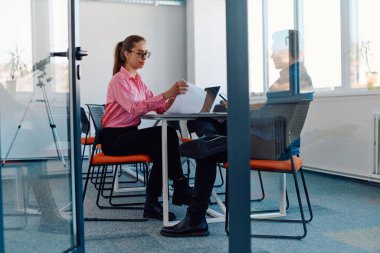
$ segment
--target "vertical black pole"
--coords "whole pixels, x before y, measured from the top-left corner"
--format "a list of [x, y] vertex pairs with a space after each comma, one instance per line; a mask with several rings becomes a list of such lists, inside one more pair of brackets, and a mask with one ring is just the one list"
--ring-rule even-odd
[[82, 175], [81, 152], [81, 147], [80, 140], [81, 136], [80, 123], [80, 91], [79, 82], [77, 82], [77, 77], [76, 50], [77, 44], [79, 40], [77, 34], [79, 34], [78, 15], [79, 17], [79, 0], [69, 0], [69, 41], [70, 45], [69, 49], [70, 59], [70, 113], [71, 111], [70, 118], [71, 131], [70, 140], [72, 149], [71, 150], [71, 169], [73, 177], [72, 180], [73, 184], [73, 189], [75, 193], [73, 197], [73, 219], [75, 219], [74, 225], [76, 225], [76, 233], [74, 234], [77, 245], [75, 252], [85, 252], [84, 229], [83, 209], [82, 200]]
[[230, 221], [229, 252], [251, 252], [250, 221], [250, 182], [249, 159], [250, 148], [249, 135], [249, 74], [248, 59], [247, 0], [226, 0], [226, 7], [227, 39], [227, 84], [229, 100], [228, 109], [228, 142], [229, 180], [228, 184], [229, 194]]

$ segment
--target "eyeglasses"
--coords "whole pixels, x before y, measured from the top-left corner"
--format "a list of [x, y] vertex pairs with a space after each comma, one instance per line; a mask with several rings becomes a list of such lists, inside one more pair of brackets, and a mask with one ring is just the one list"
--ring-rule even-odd
[[139, 58], [144, 59], [144, 58], [147, 59], [150, 57], [151, 53], [152, 52], [147, 51], [143, 52], [145, 51], [130, 51], [136, 53]]

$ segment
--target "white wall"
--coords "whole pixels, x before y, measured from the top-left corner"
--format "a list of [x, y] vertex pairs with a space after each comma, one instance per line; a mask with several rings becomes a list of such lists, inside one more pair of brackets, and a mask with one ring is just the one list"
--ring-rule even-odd
[[141, 35], [146, 38], [148, 45], [148, 49], [152, 54], [145, 66], [140, 72], [144, 81], [155, 95], [168, 89], [175, 81], [182, 79], [186, 79], [186, 25], [185, 6], [158, 6], [131, 4], [105, 3], [87, 2], [80, 1], [80, 46], [89, 51], [89, 56], [84, 58], [81, 63], [81, 104], [92, 103], [105, 103], [106, 99], [106, 91], [108, 83], [112, 76], [113, 60], [114, 48], [117, 42], [123, 40], [126, 36], [134, 34]]
[[208, 86], [221, 85], [221, 92], [226, 93], [227, 89], [226, 44], [226, 27], [225, 4], [225, 0], [187, 0], [187, 53], [187, 75], [189, 81], [203, 88]]
[[[184, 78], [202, 87], [216, 84], [220, 84], [225, 93], [227, 85], [226, 68], [225, 0], [188, 0], [186, 6], [178, 7], [172, 7], [123, 4], [112, 4], [88, 2], [80, 2], [80, 12], [81, 46], [89, 51], [89, 56], [82, 61], [81, 103], [105, 103], [106, 88], [112, 72], [114, 44], [126, 36], [134, 33], [144, 35], [148, 41], [148, 47], [152, 52], [152, 56], [141, 73], [148, 86], [156, 93], [161, 92], [172, 84], [175, 80]], [[379, 94], [370, 96], [318, 97], [312, 102], [307, 120], [303, 131], [302, 142], [302, 150], [305, 166], [313, 167], [318, 170], [361, 177], [369, 177], [371, 173], [371, 145], [373, 145], [372, 132], [372, 111], [380, 111]]]
[[352, 176], [362, 177], [370, 177], [372, 172], [371, 163], [371, 149], [374, 143], [373, 139], [372, 116], [372, 112], [376, 111], [380, 111], [380, 95], [361, 95], [363, 96], [317, 97], [312, 101], [302, 137], [302, 155], [306, 167], [310, 166], [324, 171]]

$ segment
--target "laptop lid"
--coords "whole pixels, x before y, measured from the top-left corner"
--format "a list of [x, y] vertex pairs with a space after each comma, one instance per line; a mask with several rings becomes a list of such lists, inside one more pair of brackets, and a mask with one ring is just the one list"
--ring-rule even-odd
[[216, 98], [220, 88], [220, 86], [215, 86], [213, 87], [209, 87], [205, 88], [206, 94], [205, 100], [202, 108], [200, 112], [210, 112]]

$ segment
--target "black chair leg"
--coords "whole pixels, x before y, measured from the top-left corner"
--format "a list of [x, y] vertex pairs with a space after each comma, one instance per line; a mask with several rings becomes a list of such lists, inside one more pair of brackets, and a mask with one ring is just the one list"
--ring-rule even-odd
[[84, 187], [83, 191], [82, 195], [83, 193], [83, 200], [81, 201], [84, 201], [88, 185], [90, 174], [91, 169], [91, 165], [89, 165], [87, 173]]
[[261, 193], [261, 197], [253, 200], [251, 201], [262, 201], [265, 197], [265, 193], [263, 183], [261, 172], [262, 171], [258, 171], [259, 180], [260, 184]]
[[[86, 218], [83, 220], [88, 221], [107, 221], [126, 222], [143, 222], [149, 220], [148, 218], [137, 218], [133, 219], [125, 218], [112, 218], [114, 219], [108, 218], [96, 218], [92, 217], [94, 218]], [[116, 209], [113, 207], [109, 207], [100, 205], [99, 201], [100, 199], [101, 193], [104, 189], [104, 185], [106, 174], [107, 166], [103, 166], [98, 193], [96, 202], [97, 206], [101, 209]], [[116, 178], [117, 172], [117, 168], [116, 166], [114, 174], [114, 178]], [[140, 210], [141, 208], [136, 207], [134, 208], [131, 207], [127, 209], [135, 209]], [[111, 192], [111, 196], [113, 191], [114, 186], [114, 182], [113, 181]], [[125, 209], [127, 208], [122, 208]]]
[[302, 182], [306, 198], [308, 207], [309, 214], [309, 218], [305, 221], [308, 223], [311, 222], [313, 218], [313, 214], [310, 200], [307, 187], [306, 184], [305, 178], [303, 173], [303, 169], [301, 167], [300, 171]]
[[286, 210], [288, 210], [289, 206], [289, 202], [288, 193], [286, 189]]
[[101, 191], [103, 191], [104, 187], [103, 181], [104, 183], [105, 179], [105, 171], [107, 170], [107, 166], [103, 166], [101, 175], [100, 180], [99, 187], [97, 195], [96, 204], [98, 207], [98, 208], [102, 209], [104, 207], [102, 206], [101, 206], [99, 201], [100, 199]]
[[[297, 239], [301, 239], [304, 238], [307, 234], [306, 222], [304, 214], [303, 207], [301, 199], [300, 192], [298, 184], [297, 176], [296, 173], [293, 173], [293, 176], [296, 190], [298, 203], [299, 203], [299, 208], [302, 220], [303, 232], [304, 230], [303, 235], [294, 237]], [[291, 236], [290, 238], [292, 238]]]
[[88, 173], [84, 173], [83, 170], [83, 164], [84, 156], [86, 148], [86, 145], [84, 145], [81, 158], [82, 173], [82, 175], [84, 175]]
[[229, 234], [229, 228], [228, 230], [229, 224], [229, 210], [228, 193], [228, 172], [227, 170], [226, 177], [226, 181], [225, 192], [226, 190], [225, 201], [226, 212], [225, 215], [225, 231], [228, 236]]
[[222, 166], [219, 164], [217, 164], [218, 169], [221, 181], [221, 183], [213, 186], [214, 187], [220, 187], [224, 185], [224, 180], [221, 168]]
[[[111, 189], [110, 194], [111, 195], [106, 197], [109, 198], [109, 202], [110, 206], [109, 209], [126, 209], [139, 210], [143, 210], [143, 207], [133, 207], [136, 205], [141, 205], [145, 204], [145, 200], [144, 202], [132, 202], [128, 203], [118, 204], [112, 202], [113, 198], [124, 198], [141, 197], [146, 195], [145, 193], [143, 194], [127, 194], [114, 196], [114, 189], [116, 178], [118, 167], [117, 165], [114, 172], [114, 175]], [[148, 166], [144, 164], [143, 166]], [[121, 170], [121, 166], [120, 164], [120, 168]]]
[[251, 237], [260, 238], [284, 239], [303, 239], [307, 234], [307, 230], [306, 225], [307, 221], [305, 219], [302, 203], [299, 188], [297, 177], [296, 173], [292, 173], [293, 175], [294, 181], [299, 207], [299, 211], [301, 216], [301, 220], [278, 219], [270, 219], [256, 220], [264, 222], [266, 221], [273, 222], [296, 223], [302, 223], [303, 231], [304, 232], [300, 235], [281, 235], [261, 234], [252, 234]]

